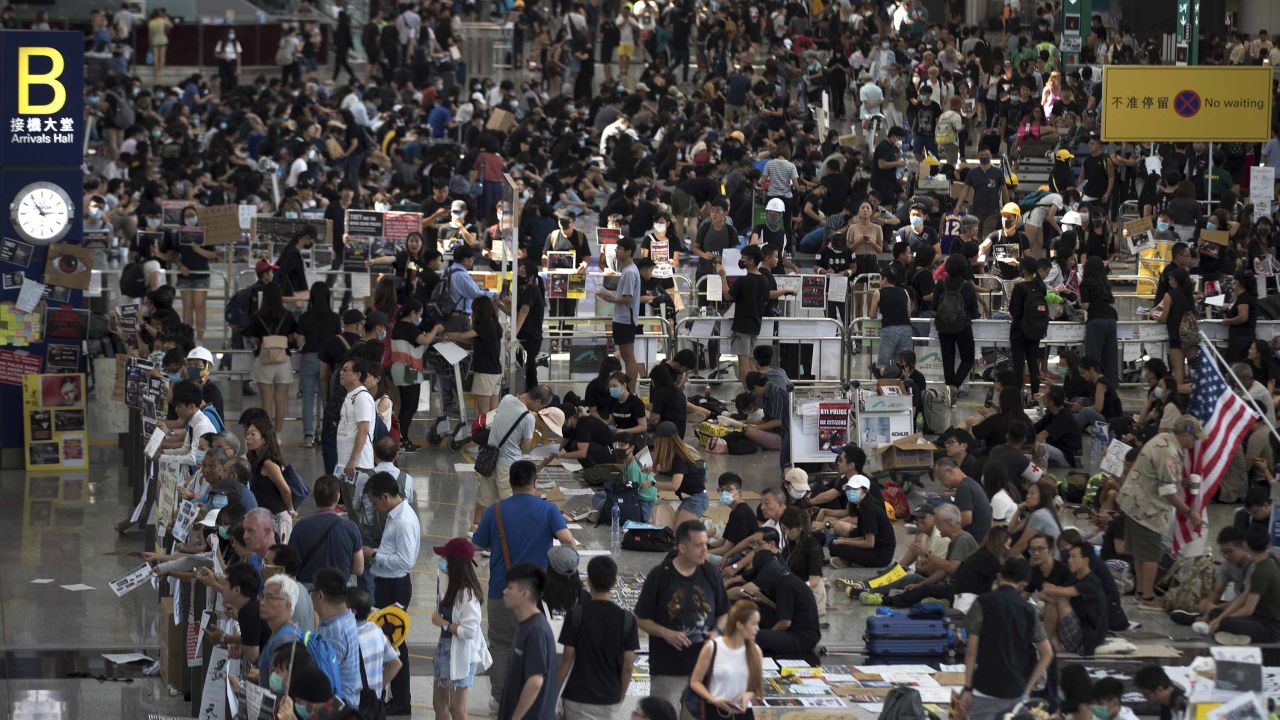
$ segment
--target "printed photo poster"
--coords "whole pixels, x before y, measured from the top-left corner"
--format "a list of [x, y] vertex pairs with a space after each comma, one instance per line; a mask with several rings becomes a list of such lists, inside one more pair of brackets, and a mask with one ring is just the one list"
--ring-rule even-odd
[[83, 238], [82, 247], [94, 249], [106, 249], [110, 247], [111, 235], [111, 230], [108, 226], [103, 228], [93, 229], [85, 228], [82, 233]]
[[23, 379], [23, 420], [27, 450], [25, 462], [27, 470], [52, 470], [68, 468], [83, 469], [88, 466], [87, 430], [85, 426], [86, 404], [86, 375], [78, 373], [27, 374]]
[[196, 203], [190, 200], [161, 200], [162, 225], [177, 227], [182, 225], [182, 217], [183, 211], [187, 208], [194, 208], [197, 212], [197, 216], [201, 215], [202, 208]]
[[180, 246], [189, 247], [198, 245], [201, 246], [205, 245], [206, 237], [206, 228], [196, 226], [194, 227], [182, 227], [177, 230], [178, 242]]
[[87, 247], [65, 243], [54, 243], [49, 247], [43, 281], [47, 285], [52, 285], [71, 289], [88, 290], [93, 264], [93, 250]]
[[670, 279], [674, 272], [671, 264], [672, 252], [670, 240], [665, 240], [654, 237], [649, 241], [649, 257], [654, 261], [655, 265], [653, 272], [653, 277], [661, 279]]
[[343, 268], [346, 272], [367, 272], [370, 258], [371, 246], [371, 240], [359, 238], [348, 238], [344, 246]]
[[49, 343], [46, 347], [46, 367], [51, 372], [68, 372], [72, 373], [80, 371], [80, 346], [73, 344]]
[[825, 402], [818, 405], [819, 450], [837, 452], [848, 442], [849, 411], [851, 406], [849, 402]]
[[566, 298], [580, 300], [586, 297], [586, 273], [575, 273], [567, 276], [566, 293]]
[[570, 275], [563, 273], [553, 273], [548, 276], [548, 297], [554, 299], [566, 299], [568, 296], [568, 285]]
[[22, 241], [6, 237], [0, 240], [0, 262], [25, 268], [29, 266], [34, 250], [34, 246]]
[[802, 276], [801, 307], [806, 308], [825, 308], [827, 290], [825, 277], [820, 275]]
[[621, 229], [615, 228], [597, 228], [596, 233], [597, 244], [604, 263], [604, 268], [616, 270], [616, 252], [617, 244], [621, 236]]

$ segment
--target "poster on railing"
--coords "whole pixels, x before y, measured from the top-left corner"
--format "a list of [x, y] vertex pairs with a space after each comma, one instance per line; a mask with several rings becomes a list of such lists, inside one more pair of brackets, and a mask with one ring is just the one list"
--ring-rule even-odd
[[597, 242], [604, 265], [603, 269], [616, 269], [616, 251], [617, 243], [621, 235], [621, 230], [617, 228], [597, 228], [596, 233]]
[[802, 277], [801, 308], [821, 308], [825, 307], [827, 291], [827, 277], [820, 275], [806, 276]]
[[839, 274], [831, 274], [827, 276], [828, 281], [827, 288], [827, 302], [841, 304], [846, 302], [849, 285], [849, 280], [845, 275]]
[[27, 451], [25, 460], [26, 470], [43, 470], [69, 468], [83, 469], [88, 466], [87, 432], [85, 426], [85, 403], [86, 375], [77, 373], [57, 374], [30, 374], [23, 377], [23, 422]]

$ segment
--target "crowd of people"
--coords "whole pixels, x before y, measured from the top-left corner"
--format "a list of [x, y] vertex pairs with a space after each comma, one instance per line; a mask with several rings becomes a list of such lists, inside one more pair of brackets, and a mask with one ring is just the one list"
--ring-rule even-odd
[[[955, 704], [973, 718], [998, 718], [1032, 695], [1067, 715], [1121, 718], [1121, 684], [1082, 677], [1060, 654], [1092, 655], [1143, 612], [1168, 612], [1221, 644], [1270, 643], [1280, 639], [1280, 589], [1269, 556], [1280, 345], [1259, 338], [1274, 283], [1275, 219], [1248, 201], [1249, 166], [1280, 168], [1280, 125], [1266, 144], [1106, 144], [1098, 133], [1102, 85], [1091, 64], [1163, 63], [1160, 44], [1098, 14], [1070, 66], [1059, 50], [1057, 3], [1025, 3], [985, 30], [954, 12], [932, 19], [920, 0], [830, 3], [498, 2], [376, 4], [360, 29], [340, 2], [326, 43], [314, 21], [284, 27], [273, 73], [245, 73], [234, 28], [217, 40], [218, 82], [198, 71], [164, 82], [169, 15], [94, 12], [89, 39], [113, 56], [112, 72], [85, 91], [97, 152], [85, 181], [84, 227], [111, 235], [103, 260], [123, 260], [119, 291], [141, 307], [138, 345], [172, 383], [162, 449], [196, 471], [181, 493], [208, 511], [189, 539], [147, 558], [161, 574], [189, 577], [216, 590], [227, 613], [209, 638], [248, 661], [245, 678], [284, 697], [277, 717], [353, 717], [379, 705], [390, 715], [411, 714], [409, 644], [394, 646], [375, 621], [377, 609], [411, 606], [421, 539], [413, 478], [400, 467], [436, 433], [415, 422], [423, 391], [484, 418], [472, 452], [478, 478], [465, 534], [433, 548], [441, 581], [431, 703], [437, 717], [464, 718], [477, 673], [489, 675], [490, 711], [504, 718], [617, 718], [646, 633], [651, 691], [632, 718], [743, 717], [763, 694], [762, 657], [819, 662], [825, 614], [843, 598], [902, 609], [941, 599], [967, 633], [964, 687]], [[848, 328], [870, 377], [901, 383], [940, 450], [931, 475], [941, 491], [906, 507], [915, 533], [901, 540], [899, 489], [867, 470], [870, 447], [838, 444], [827, 466], [793, 466], [792, 382], [814, 376], [810, 351], [763, 335], [765, 319], [790, 312], [786, 274], [818, 274], [847, 287], [824, 312]], [[1218, 315], [1228, 331], [1212, 362], [1259, 416], [1220, 481], [1219, 500], [1241, 504], [1231, 526], [1211, 528], [1183, 499], [1185, 453], [1206, 435], [1191, 403], [1205, 352], [1198, 321]], [[647, 572], [634, 611], [616, 605], [617, 557], [580, 558], [562, 510], [538, 496], [538, 473], [555, 460], [576, 462], [597, 487], [594, 512], [670, 531], [670, 551]], [[308, 224], [252, 263], [255, 281], [226, 298], [225, 318], [208, 318], [210, 278], [232, 249], [180, 242], [179, 226], [201, 226], [204, 207], [250, 203], [260, 217], [329, 220], [331, 240]], [[551, 251], [604, 276], [594, 304], [609, 321], [598, 374], [583, 387], [540, 372], [541, 361], [582, 328], [579, 301], [548, 295]], [[1173, 526], [1185, 522], [1214, 540], [1223, 560], [1210, 593], [1186, 605], [1157, 597]], [[423, 223], [376, 265], [369, 298], [356, 296], [346, 215], [357, 210], [421, 212]], [[1115, 279], [1132, 261], [1121, 220], [1150, 218], [1150, 239], [1169, 251], [1144, 317], [1124, 317]], [[673, 346], [650, 368], [636, 349], [645, 315], [672, 319], [699, 309], [726, 320], [718, 353]], [[492, 16], [514, 28], [509, 78], [472, 77], [462, 59], [463, 21]], [[711, 478], [695, 426], [728, 414], [741, 432], [719, 446], [779, 458]], [[1280, 46], [1235, 32], [1201, 38], [1207, 64], [1275, 64]], [[502, 267], [508, 177], [515, 187], [515, 291], [486, 289], [471, 272]], [[1141, 319], [1166, 326], [1165, 358], [1127, 359], [1117, 322]], [[1186, 698], [1158, 666], [1134, 678], [1147, 701], [1174, 717]], [[973, 320], [1005, 320], [1005, 352], [978, 378]], [[229, 408], [218, 384], [236, 351], [253, 357], [241, 395], [259, 397]], [[1069, 473], [1090, 473], [1084, 528], [1063, 525]], [[323, 473], [303, 481], [285, 456], [284, 435], [320, 452]], [[1087, 459], [1102, 437], [1130, 445], [1122, 472], [1104, 473]], [[467, 386], [458, 389], [434, 345], [447, 339], [468, 349]], [[917, 365], [922, 321], [941, 350], [941, 382], [931, 382]], [[732, 357], [731, 393], [692, 390], [723, 355]], [[1083, 324], [1084, 347], [1050, 347], [1050, 319]], [[1018, 185], [1019, 165], [1042, 159], [1053, 167], [1043, 188]], [[678, 311], [676, 273], [698, 288]], [[619, 232], [608, 252], [591, 238], [595, 227]], [[723, 525], [705, 520], [713, 498], [730, 511]], [[928, 428], [935, 404], [955, 421]], [[509, 367], [506, 347], [521, 345], [521, 368]], [[757, 508], [742, 498], [748, 485], [762, 489]], [[305, 485], [316, 509], [299, 514]], [[232, 344], [216, 347], [225, 320]], [[547, 613], [565, 618], [557, 637]]]

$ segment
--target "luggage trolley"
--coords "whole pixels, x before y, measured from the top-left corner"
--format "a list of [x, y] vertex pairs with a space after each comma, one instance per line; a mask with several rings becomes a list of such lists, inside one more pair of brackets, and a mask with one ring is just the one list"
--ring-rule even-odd
[[428, 348], [424, 356], [427, 365], [431, 370], [429, 376], [440, 396], [440, 414], [429, 422], [427, 440], [436, 446], [447, 436], [439, 431], [441, 424], [445, 423], [450, 450], [457, 452], [471, 437], [471, 428], [466, 414], [464, 378], [469, 379], [471, 371], [470, 352], [456, 362], [452, 362], [433, 345]]

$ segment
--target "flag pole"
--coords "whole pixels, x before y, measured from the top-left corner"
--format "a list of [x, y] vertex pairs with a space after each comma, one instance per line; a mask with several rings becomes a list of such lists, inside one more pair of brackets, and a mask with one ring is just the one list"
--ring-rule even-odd
[[1244, 385], [1235, 374], [1230, 363], [1227, 363], [1207, 336], [1201, 331], [1201, 348], [1207, 348], [1215, 360], [1224, 367], [1227, 373], [1240, 389], [1245, 391], [1241, 394], [1242, 400], [1262, 419], [1269, 429], [1272, 436], [1280, 441], [1280, 433], [1273, 422], [1256, 402], [1248, 393]]

